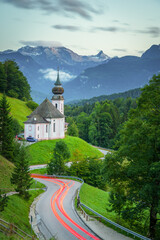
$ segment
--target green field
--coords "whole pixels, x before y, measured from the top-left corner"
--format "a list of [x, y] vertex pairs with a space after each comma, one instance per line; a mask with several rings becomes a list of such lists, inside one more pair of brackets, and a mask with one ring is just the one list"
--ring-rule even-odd
[[116, 220], [117, 216], [114, 212], [107, 212], [106, 208], [109, 208], [109, 204], [108, 206], [109, 200], [109, 193], [105, 191], [99, 189], [91, 186], [85, 183], [84, 183], [80, 191], [80, 198], [82, 203], [83, 203], [97, 212], [102, 215], [112, 220]]
[[[49, 162], [52, 159], [53, 155], [53, 150], [57, 141], [60, 141], [60, 139], [56, 140], [47, 140], [38, 142], [27, 147], [28, 151], [30, 155], [29, 162], [30, 160], [30, 165], [39, 164], [45, 164]], [[82, 139], [75, 137], [67, 136], [61, 141], [64, 141], [67, 145], [71, 153], [71, 157], [70, 157], [69, 161], [72, 161], [74, 158], [73, 153], [78, 149], [85, 159], [86, 156], [87, 157], [94, 157], [98, 159], [99, 158], [103, 157], [103, 154], [97, 149], [93, 147]]]
[[[27, 120], [27, 116], [31, 114], [32, 110], [27, 107], [25, 102], [22, 101], [18, 99], [7, 97], [7, 100], [11, 107], [11, 114], [14, 118], [18, 120], [21, 126], [24, 127], [24, 126], [23, 122]], [[0, 97], [1, 99], [2, 95], [0, 92]]]
[[13, 190], [15, 188], [11, 185], [10, 180], [10, 179], [14, 166], [11, 162], [7, 160], [3, 157], [0, 154], [0, 189], [5, 189], [9, 191]]

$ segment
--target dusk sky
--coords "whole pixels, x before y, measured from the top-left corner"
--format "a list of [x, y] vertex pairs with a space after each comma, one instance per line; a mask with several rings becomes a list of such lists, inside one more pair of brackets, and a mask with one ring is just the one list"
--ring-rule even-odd
[[89, 55], [96, 54], [101, 50], [111, 57], [115, 56], [134, 55], [139, 56], [153, 44], [160, 44], [160, 0], [87, 0], [4, 0], [0, 0], [0, 27], [1, 31], [0, 38], [0, 51], [11, 49], [16, 50], [25, 45], [38, 46], [36, 45], [55, 46], [63, 46], [68, 48], [81, 55]]

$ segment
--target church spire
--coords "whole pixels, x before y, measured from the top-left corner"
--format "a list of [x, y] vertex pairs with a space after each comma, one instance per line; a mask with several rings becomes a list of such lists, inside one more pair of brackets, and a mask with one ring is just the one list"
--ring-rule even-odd
[[58, 66], [57, 73], [57, 79], [55, 83], [54, 84], [55, 86], [52, 90], [53, 94], [56, 95], [62, 95], [64, 91], [64, 90], [60, 81], [59, 74], [59, 68]]
[[57, 73], [57, 79], [54, 85], [59, 86], [57, 85], [61, 85], [60, 79], [59, 76], [59, 68], [58, 66]]

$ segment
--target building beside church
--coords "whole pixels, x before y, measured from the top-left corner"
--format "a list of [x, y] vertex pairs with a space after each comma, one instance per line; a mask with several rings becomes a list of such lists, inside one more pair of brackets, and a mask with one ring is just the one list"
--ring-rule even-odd
[[29, 119], [23, 124], [25, 125], [24, 132], [24, 137], [26, 138], [30, 136], [35, 138], [39, 140], [60, 139], [65, 137], [65, 127], [64, 106], [64, 99], [62, 95], [64, 92], [64, 90], [61, 84], [59, 77], [59, 71], [58, 69], [57, 78], [57, 79], [55, 83], [55, 87], [52, 90], [53, 94], [52, 101], [51, 103], [47, 98], [27, 117]]

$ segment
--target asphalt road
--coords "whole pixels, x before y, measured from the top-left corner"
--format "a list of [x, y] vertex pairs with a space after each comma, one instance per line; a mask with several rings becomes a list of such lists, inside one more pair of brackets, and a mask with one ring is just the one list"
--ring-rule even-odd
[[94, 235], [84, 224], [77, 215], [74, 210], [73, 201], [77, 189], [81, 184], [72, 180], [48, 179], [36, 179], [43, 183], [47, 186], [47, 190], [41, 197], [38, 202], [36, 206], [36, 210], [38, 213], [39, 217], [45, 224], [48, 227], [46, 228], [42, 225], [44, 224], [40, 224], [40, 230], [47, 239], [52, 237], [49, 235], [55, 236], [59, 240], [72, 240], [79, 239], [86, 240], [93, 239], [98, 240], [99, 238]]

